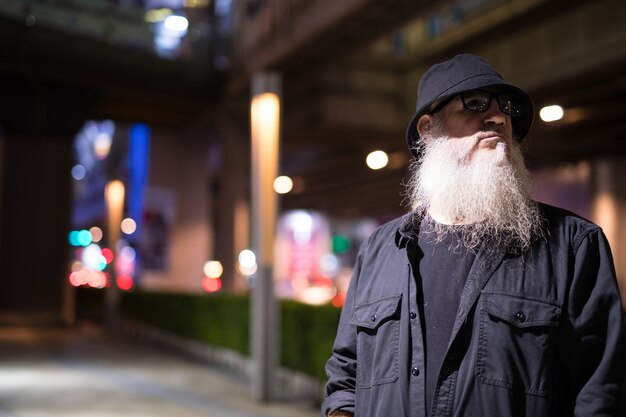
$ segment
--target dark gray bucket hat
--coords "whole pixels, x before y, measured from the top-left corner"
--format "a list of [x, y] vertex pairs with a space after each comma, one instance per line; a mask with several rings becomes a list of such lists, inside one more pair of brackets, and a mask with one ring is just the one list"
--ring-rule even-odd
[[406, 137], [409, 148], [414, 157], [418, 158], [417, 144], [420, 138], [416, 127], [418, 119], [428, 110], [433, 103], [472, 90], [489, 87], [496, 87], [519, 94], [523, 101], [523, 110], [521, 116], [512, 118], [512, 129], [517, 140], [521, 142], [526, 136], [532, 124], [534, 116], [534, 107], [531, 97], [523, 90], [507, 83], [503, 79], [486, 61], [476, 55], [468, 54], [460, 54], [447, 61], [436, 64], [426, 71], [419, 81], [416, 111], [407, 128]]

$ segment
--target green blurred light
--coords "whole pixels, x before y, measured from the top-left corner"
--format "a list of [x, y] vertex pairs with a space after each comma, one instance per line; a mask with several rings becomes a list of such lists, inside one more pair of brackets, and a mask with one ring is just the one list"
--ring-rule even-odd
[[102, 254], [96, 262], [95, 261], [94, 269], [98, 271], [103, 271], [106, 267], [107, 265], [106, 260]]
[[74, 230], [69, 233], [68, 240], [71, 246], [80, 246], [80, 244], [78, 238], [79, 232], [75, 230]]
[[92, 238], [91, 233], [87, 230], [80, 230], [78, 233], [77, 240], [79, 245], [82, 246], [87, 246], [92, 243]]
[[347, 251], [352, 247], [352, 243], [350, 239], [347, 237], [339, 235], [336, 235], [332, 237], [332, 244], [333, 252], [336, 253], [343, 253]]

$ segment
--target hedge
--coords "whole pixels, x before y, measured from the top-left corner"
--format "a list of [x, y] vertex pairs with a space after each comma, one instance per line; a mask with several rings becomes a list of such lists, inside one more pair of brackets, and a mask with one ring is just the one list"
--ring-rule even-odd
[[249, 337], [248, 332], [249, 310], [247, 297], [232, 295], [224, 295], [217, 297], [181, 294], [145, 292], [134, 291], [129, 293], [125, 293], [122, 302], [122, 311], [124, 316], [188, 338], [237, 351], [245, 355], [249, 355]]
[[[122, 295], [122, 312], [124, 316], [178, 335], [209, 344], [234, 350], [246, 356], [250, 356], [250, 299], [248, 295], [195, 295], [133, 291]], [[326, 378], [324, 366], [330, 354], [339, 319], [340, 309], [329, 305], [313, 306], [289, 300], [281, 300], [279, 304], [280, 308], [280, 361], [282, 366], [314, 376], [322, 380]], [[78, 315], [93, 318], [97, 316], [94, 312], [96, 307], [101, 312], [103, 290], [79, 289], [77, 303]]]

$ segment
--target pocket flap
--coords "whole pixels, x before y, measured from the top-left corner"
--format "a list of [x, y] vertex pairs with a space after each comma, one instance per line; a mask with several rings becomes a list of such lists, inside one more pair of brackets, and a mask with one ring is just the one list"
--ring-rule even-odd
[[543, 301], [502, 294], [483, 294], [484, 310], [491, 315], [507, 322], [517, 327], [548, 326], [557, 326], [559, 322], [561, 311], [560, 307]]
[[402, 295], [397, 295], [359, 305], [355, 308], [355, 310], [350, 324], [371, 329], [375, 329], [379, 325], [384, 322], [395, 314], [399, 307]]

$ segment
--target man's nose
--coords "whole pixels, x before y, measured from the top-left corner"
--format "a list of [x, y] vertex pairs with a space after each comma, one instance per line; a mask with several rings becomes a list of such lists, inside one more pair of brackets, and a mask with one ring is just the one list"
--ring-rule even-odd
[[504, 125], [507, 120], [507, 116], [503, 113], [501, 111], [498, 105], [497, 100], [493, 97], [488, 108], [484, 114], [483, 120], [485, 124], [489, 124]]

